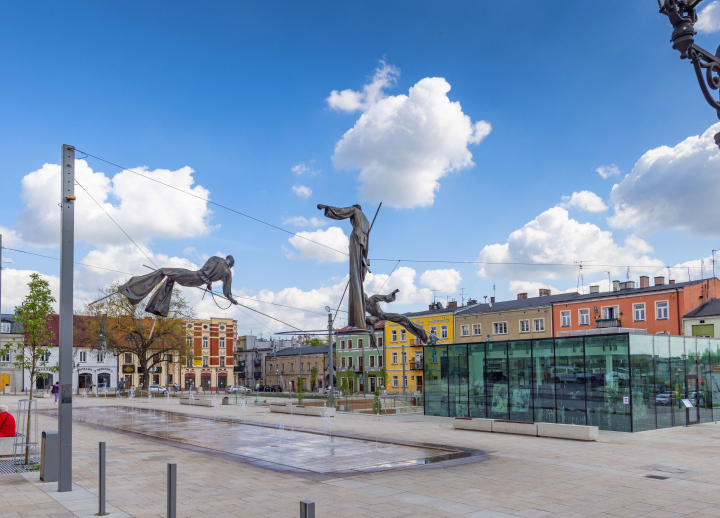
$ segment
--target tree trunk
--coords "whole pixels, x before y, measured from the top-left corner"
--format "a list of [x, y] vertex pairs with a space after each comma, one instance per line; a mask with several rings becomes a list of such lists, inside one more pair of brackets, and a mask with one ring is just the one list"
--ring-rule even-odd
[[143, 380], [142, 389], [147, 391], [149, 388], [150, 383], [149, 382], [151, 373], [149, 372], [148, 363], [149, 363], [147, 359], [145, 359], [142, 366], [145, 375]]
[[30, 439], [31, 417], [31, 413], [33, 394], [33, 381], [35, 377], [35, 369], [33, 368], [30, 373], [30, 402], [28, 403], [27, 414], [26, 437], [25, 460], [25, 465], [29, 465], [29, 447]]

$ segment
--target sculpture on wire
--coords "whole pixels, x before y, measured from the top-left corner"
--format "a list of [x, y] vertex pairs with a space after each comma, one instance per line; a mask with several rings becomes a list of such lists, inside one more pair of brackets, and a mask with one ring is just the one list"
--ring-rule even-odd
[[229, 255], [225, 258], [214, 256], [209, 258], [200, 270], [194, 271], [181, 268], [160, 268], [146, 275], [133, 277], [120, 287], [118, 291], [127, 298], [132, 305], [136, 305], [149, 295], [158, 284], [162, 283], [152, 296], [144, 311], [158, 316], [167, 317], [170, 307], [172, 291], [175, 283], [188, 287], [198, 287], [205, 286], [208, 291], [212, 292], [212, 283], [218, 281], [223, 282], [223, 294], [232, 304], [239, 304], [233, 297], [231, 291], [232, 273], [231, 269], [234, 264], [234, 258]]
[[401, 290], [397, 289], [387, 295], [383, 295], [377, 294], [370, 297], [365, 296], [365, 302], [366, 310], [369, 315], [365, 319], [370, 336], [370, 343], [373, 348], [377, 348], [374, 332], [374, 325], [381, 321], [387, 321], [399, 324], [416, 337], [424, 344], [430, 342], [434, 343], [437, 338], [429, 334], [420, 326], [412, 321], [405, 315], [394, 313], [387, 313], [382, 310], [380, 306], [380, 302], [390, 303], [396, 301], [396, 294]]

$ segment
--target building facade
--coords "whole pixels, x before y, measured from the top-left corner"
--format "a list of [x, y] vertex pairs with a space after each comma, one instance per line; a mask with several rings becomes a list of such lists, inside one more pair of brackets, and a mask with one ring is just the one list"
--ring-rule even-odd
[[685, 336], [692, 336], [714, 338], [720, 338], [720, 300], [714, 297], [683, 316], [683, 327]]
[[[385, 387], [388, 392], [403, 393], [421, 393], [423, 389], [423, 344], [402, 326], [391, 322], [385, 322], [385, 367], [387, 375], [387, 383]], [[437, 337], [437, 343], [452, 343], [454, 339], [454, 315], [459, 309], [456, 303], [451, 302], [446, 309], [440, 303], [431, 304], [428, 311], [404, 314], [413, 322], [423, 327], [425, 331]]]
[[192, 357], [188, 356], [184, 365], [181, 370], [182, 380], [182, 385], [185, 390], [200, 388], [207, 390], [222, 390], [233, 383], [234, 377], [234, 355], [237, 332], [237, 321], [233, 319], [213, 317], [209, 319], [199, 319], [187, 320], [185, 324], [188, 344], [188, 349], [192, 351]]
[[[266, 363], [265, 379], [267, 385], [280, 386], [284, 392], [309, 391], [321, 391], [329, 385], [330, 375], [328, 351], [328, 345], [317, 346], [288, 348], [277, 352], [275, 356], [268, 357]], [[337, 363], [337, 351], [333, 346], [333, 382], [336, 383]], [[316, 386], [311, 386], [313, 369], [316, 369], [317, 379]]]
[[344, 328], [336, 331], [336, 343], [338, 364], [337, 369], [338, 389], [352, 393], [373, 393], [377, 387], [384, 387], [385, 383], [383, 379], [384, 372], [384, 327], [385, 323], [381, 321], [376, 324], [374, 332], [377, 348], [371, 348], [367, 334], [353, 334], [352, 332], [355, 328]]
[[597, 286], [591, 286], [591, 293], [582, 295], [574, 295], [563, 301], [552, 303], [552, 328], [555, 336], [559, 337], [606, 332], [614, 332], [620, 329], [638, 333], [678, 335], [683, 335], [683, 316], [712, 298], [720, 297], [720, 281], [715, 278], [699, 281], [676, 283], [672, 281], [666, 285], [664, 277], [655, 277], [653, 286], [650, 286], [649, 277], [640, 277], [640, 286], [636, 287], [633, 281], [622, 283], [615, 281], [611, 292], [599, 292]]
[[[24, 388], [23, 381], [23, 374], [22, 370], [15, 367], [15, 353], [13, 349], [7, 354], [0, 354], [0, 394], [6, 386], [14, 391], [20, 391]], [[0, 351], [12, 343], [23, 343], [22, 325], [15, 321], [12, 314], [1, 314]]]
[[236, 363], [234, 368], [235, 372], [235, 383], [251, 388], [266, 385], [266, 362], [268, 357], [272, 357], [280, 350], [296, 346], [297, 342], [296, 338], [278, 340], [276, 339], [263, 339], [253, 335], [245, 335], [238, 338], [237, 342]]

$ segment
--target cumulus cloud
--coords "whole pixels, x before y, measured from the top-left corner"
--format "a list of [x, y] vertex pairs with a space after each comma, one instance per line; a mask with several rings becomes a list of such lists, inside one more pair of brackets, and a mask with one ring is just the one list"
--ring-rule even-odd
[[426, 270], [421, 276], [419, 281], [421, 285], [426, 286], [432, 290], [436, 290], [446, 293], [453, 293], [457, 291], [457, 288], [461, 280], [460, 272], [454, 269], [438, 269], [436, 270]]
[[290, 168], [292, 172], [298, 175], [303, 175], [314, 176], [319, 174], [320, 170], [315, 170], [305, 164], [302, 162]]
[[[539, 296], [539, 289], [550, 289], [552, 294], [563, 293], [563, 290], [560, 290], [552, 285], [537, 281], [529, 281], [515, 280], [509, 282], [509, 291], [516, 295], [519, 293], [526, 293], [530, 297], [535, 297]], [[574, 288], [572, 291], [576, 291]]]
[[609, 209], [598, 195], [590, 191], [581, 191], [579, 192], [575, 192], [570, 196], [563, 196], [563, 202], [560, 206], [567, 209], [577, 209], [589, 212], [601, 212]]
[[295, 251], [284, 248], [285, 254], [290, 259], [300, 258], [307, 259], [314, 259], [321, 263], [330, 262], [343, 262], [348, 260], [348, 254], [339, 252], [349, 250], [349, 240], [340, 227], [333, 226], [325, 230], [321, 229], [311, 232], [306, 231], [300, 232], [287, 240]]
[[613, 176], [616, 176], [620, 174], [618, 167], [614, 164], [610, 164], [612, 165], [597, 167], [596, 171], [603, 179], [607, 179]]
[[[88, 191], [89, 195], [80, 187], [76, 185], [75, 220], [75, 240], [96, 244], [116, 243], [125, 242], [127, 238], [89, 196], [93, 197], [136, 241], [146, 242], [157, 235], [167, 238], [196, 237], [210, 232], [209, 218], [211, 214], [206, 202], [177, 192], [155, 182], [149, 181], [127, 171], [119, 172], [111, 178], [100, 172], [94, 172], [84, 160], [76, 160], [76, 180]], [[18, 236], [25, 241], [42, 246], [55, 246], [59, 244], [60, 211], [58, 207], [58, 187], [60, 166], [56, 164], [46, 164], [41, 168], [23, 177], [21, 196], [26, 206], [18, 215]], [[205, 198], [209, 198], [209, 191], [201, 186], [194, 186], [193, 169], [186, 167], [173, 171], [162, 169], [150, 170], [144, 166], [134, 169], [150, 177]]]
[[[662, 262], [647, 255], [653, 250], [649, 244], [636, 236], [632, 235], [625, 239], [624, 245], [620, 245], [615, 242], [610, 231], [605, 231], [590, 223], [581, 223], [569, 217], [567, 210], [560, 207], [554, 207], [544, 212], [520, 229], [511, 233], [506, 243], [485, 246], [479, 254], [478, 261], [498, 263], [535, 263], [572, 264], [576, 261], [593, 261], [586, 264], [642, 265], [649, 271], [663, 266]], [[479, 269], [479, 276], [519, 280], [556, 279], [570, 277], [577, 274], [577, 270], [565, 267], [553, 266], [528, 266], [513, 264], [486, 264]], [[623, 268], [609, 269], [620, 272]]]
[[298, 216], [294, 217], [290, 217], [282, 221], [284, 225], [291, 225], [299, 227], [323, 227], [329, 225], [328, 221], [316, 217], [306, 218], [302, 216]]
[[292, 187], [294, 194], [301, 198], [308, 198], [312, 195], [312, 191], [309, 187], [301, 185], [296, 185]]
[[614, 215], [608, 220], [613, 227], [642, 229], [649, 232], [667, 229], [684, 230], [696, 235], [714, 236], [720, 234], [720, 228], [716, 223], [720, 217], [720, 153], [714, 141], [714, 134], [720, 130], [720, 123], [716, 123], [701, 135], [689, 137], [673, 147], [663, 146], [647, 151], [638, 161], [631, 172], [620, 182], [614, 185], [610, 195], [610, 201], [614, 208]]
[[[40, 273], [33, 270], [23, 270], [4, 267], [2, 271], [2, 313], [13, 313], [15, 307], [20, 306], [25, 298], [29, 293], [29, 289], [27, 285], [30, 280], [31, 273]], [[52, 295], [57, 300], [53, 305], [54, 312], [58, 311], [57, 299], [59, 299], [59, 277], [50, 275], [40, 274], [42, 278], [49, 282]]]
[[371, 83], [358, 92], [347, 90], [340, 92], [334, 91], [328, 99], [328, 104], [333, 108], [345, 111], [363, 111], [353, 128], [347, 131], [336, 145], [332, 160], [336, 169], [359, 170], [359, 195], [361, 199], [376, 202], [381, 201], [396, 208], [422, 207], [432, 205], [440, 184], [439, 180], [447, 174], [474, 166], [472, 155], [467, 146], [481, 142], [491, 131], [491, 125], [485, 121], [473, 122], [462, 110], [460, 104], [449, 99], [450, 84], [443, 78], [424, 78], [411, 88], [408, 95], [387, 96], [383, 90], [393, 84], [400, 71], [382, 63]]
[[705, 6], [698, 14], [698, 20], [694, 27], [700, 32], [709, 33], [720, 31], [720, 1], [713, 1]]

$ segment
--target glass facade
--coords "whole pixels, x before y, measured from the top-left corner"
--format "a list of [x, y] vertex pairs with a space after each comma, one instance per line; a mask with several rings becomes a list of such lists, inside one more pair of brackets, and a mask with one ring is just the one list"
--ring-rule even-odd
[[[425, 346], [425, 414], [454, 417], [471, 417], [598, 426], [602, 430], [631, 432], [714, 421], [715, 411], [720, 418], [720, 340], [696, 337], [616, 334], [548, 339]], [[688, 409], [683, 400], [689, 401], [692, 406]]]

